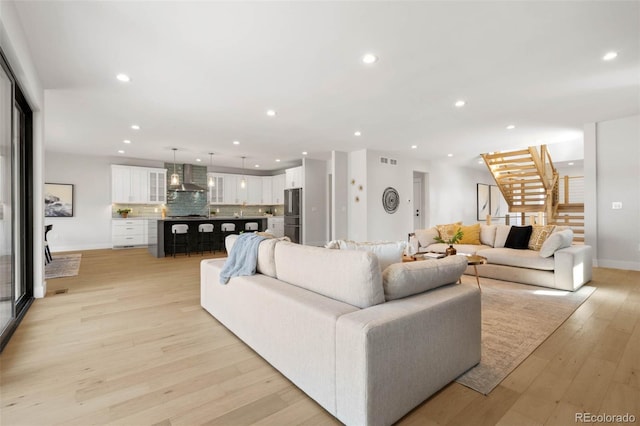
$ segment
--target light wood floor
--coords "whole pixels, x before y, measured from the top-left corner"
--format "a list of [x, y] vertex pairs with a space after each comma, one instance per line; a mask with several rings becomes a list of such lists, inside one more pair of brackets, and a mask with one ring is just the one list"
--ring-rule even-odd
[[[66, 288], [69, 292], [37, 299], [0, 357], [1, 387], [0, 399], [0, 425], [78, 425], [101, 424], [136, 425], [244, 425], [335, 424], [339, 423], [211, 317], [199, 306], [199, 256], [155, 259], [142, 249], [84, 251], [79, 276], [49, 280], [49, 292]], [[618, 414], [632, 413], [640, 423], [640, 272], [595, 269], [593, 285], [599, 289], [488, 397], [453, 382], [406, 416], [400, 425], [574, 425], [574, 412]]]

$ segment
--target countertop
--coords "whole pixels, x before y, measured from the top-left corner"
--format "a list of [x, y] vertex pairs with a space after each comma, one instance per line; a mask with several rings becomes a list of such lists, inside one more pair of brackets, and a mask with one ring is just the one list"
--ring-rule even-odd
[[[209, 218], [201, 217], [194, 217], [174, 218], [168, 217], [164, 219], [160, 218], [156, 220], [163, 221], [192, 221], [223, 220], [255, 220], [268, 219], [268, 216], [245, 216], [241, 217], [227, 216], [213, 216]], [[284, 217], [282, 216], [276, 216], [279, 217]]]

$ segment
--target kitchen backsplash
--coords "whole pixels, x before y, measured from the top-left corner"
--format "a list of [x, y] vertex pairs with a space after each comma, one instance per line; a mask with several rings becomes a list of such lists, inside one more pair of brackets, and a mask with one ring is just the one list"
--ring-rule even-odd
[[[165, 205], [117, 204], [112, 204], [112, 217], [116, 218], [120, 217], [116, 210], [129, 208], [131, 211], [128, 216], [132, 218], [138, 217], [151, 218], [161, 218], [163, 208], [165, 208], [167, 216], [176, 216], [188, 214], [193, 214], [208, 215], [209, 211], [213, 214], [215, 211], [215, 216], [231, 216], [238, 214], [242, 211], [243, 216], [259, 216], [263, 215], [269, 211], [275, 216], [282, 216], [284, 211], [284, 205], [262, 206], [219, 205], [203, 206], [200, 211], [195, 211], [190, 210], [183, 214], [180, 209], [189, 204], [188, 202], [184, 204], [180, 204], [181, 207], [175, 208], [179, 205], [173, 204], [174, 209], [169, 210], [169, 205]], [[189, 193], [180, 193], [184, 195]]]

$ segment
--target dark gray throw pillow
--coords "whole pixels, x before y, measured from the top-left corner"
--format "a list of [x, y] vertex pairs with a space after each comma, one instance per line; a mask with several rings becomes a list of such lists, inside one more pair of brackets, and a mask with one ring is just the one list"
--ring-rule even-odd
[[528, 249], [528, 245], [530, 237], [532, 233], [533, 228], [530, 224], [529, 226], [512, 226], [509, 233], [505, 243], [504, 247], [508, 248], [519, 249]]

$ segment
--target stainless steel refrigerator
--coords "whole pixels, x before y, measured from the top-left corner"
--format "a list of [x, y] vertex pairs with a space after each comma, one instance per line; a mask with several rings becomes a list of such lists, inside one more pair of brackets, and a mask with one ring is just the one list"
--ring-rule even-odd
[[302, 210], [301, 206], [302, 198], [302, 189], [298, 188], [296, 189], [286, 189], [284, 192], [285, 207], [284, 218], [284, 234], [291, 239], [292, 242], [297, 243], [302, 243]]

